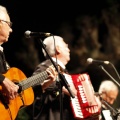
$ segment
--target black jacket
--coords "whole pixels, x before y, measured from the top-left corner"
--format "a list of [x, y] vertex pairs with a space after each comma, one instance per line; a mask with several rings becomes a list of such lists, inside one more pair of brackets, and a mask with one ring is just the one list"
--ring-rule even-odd
[[3, 74], [7, 71], [6, 61], [5, 58], [4, 53], [0, 51], [0, 84], [1, 84], [5, 77]]
[[[62, 104], [63, 110], [63, 115], [62, 113], [63, 120], [75, 120], [73, 116], [72, 107], [71, 109], [70, 100], [70, 96], [68, 96], [62, 93], [62, 98], [63, 102], [61, 104], [60, 97], [59, 88], [56, 82], [54, 82], [54, 83], [50, 85], [50, 87], [46, 89], [44, 93], [40, 94], [40, 92], [38, 95], [38, 90], [34, 88], [33, 88], [35, 93], [35, 97], [36, 97], [34, 101], [34, 103], [33, 103], [31, 108], [29, 107], [28, 106], [29, 111], [30, 111], [32, 112], [28, 114], [31, 115], [32, 115], [31, 120], [60, 120], [60, 107]], [[51, 65], [52, 65], [50, 61], [51, 60], [47, 60], [38, 65], [34, 73], [32, 74], [34, 75], [41, 72], [46, 70], [46, 68], [47, 68]]]

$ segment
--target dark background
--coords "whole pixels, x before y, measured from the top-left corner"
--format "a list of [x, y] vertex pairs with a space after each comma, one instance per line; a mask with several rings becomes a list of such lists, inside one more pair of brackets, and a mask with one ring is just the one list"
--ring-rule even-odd
[[[98, 20], [101, 15], [102, 10], [110, 7], [114, 5], [119, 4], [119, 0], [103, 0], [105, 1], [99, 0], [81, 0], [77, 2], [78, 1], [57, 1], [29, 0], [10, 0], [12, 1], [6, 0], [1, 0], [1, 5], [3, 5], [7, 8], [9, 13], [10, 13], [11, 20], [13, 23], [13, 27], [12, 25], [13, 32], [10, 36], [9, 41], [3, 45], [5, 48], [6, 57], [8, 61], [11, 66], [19, 66], [26, 74], [30, 75], [32, 71], [27, 70], [23, 70], [26, 68], [19, 65], [19, 61], [17, 57], [16, 58], [16, 53], [21, 49], [26, 50], [24, 43], [26, 41], [21, 39], [25, 39], [24, 36], [25, 31], [28, 30], [36, 32], [49, 32], [55, 35], [59, 35], [64, 36], [62, 35], [60, 29], [62, 25], [63, 27], [65, 22], [69, 24], [69, 26], [73, 26], [72, 34], [76, 37], [72, 38], [76, 41], [77, 36], [81, 34], [75, 28], [76, 24], [75, 22], [79, 16], [80, 17], [81, 17], [85, 15], [94, 16], [95, 16]], [[42, 56], [39, 57], [40, 61], [42, 60]], [[38, 45], [39, 48], [36, 49], [41, 49]], [[29, 42], [28, 40], [28, 44], [29, 46]]]
[[[75, 23], [71, 23], [79, 16], [83, 16], [81, 15], [87, 14], [94, 15], [92, 14], [99, 15], [101, 10], [101, 9], [107, 6], [107, 4], [106, 2], [96, 1], [90, 1], [88, 0], [76, 2], [72, 1], [54, 1], [26, 0], [10, 0], [12, 1], [6, 0], [0, 1], [2, 1], [1, 4], [2, 5], [6, 6], [7, 9], [10, 14], [11, 20], [13, 23], [13, 27], [12, 25], [13, 32], [10, 37], [8, 43], [4, 44], [6, 56], [10, 65], [13, 66], [17, 66], [23, 70], [26, 74], [30, 75], [32, 71], [29, 72], [29, 69], [24, 71], [25, 67], [19, 66], [19, 61], [16, 57], [17, 50], [18, 52], [21, 48], [25, 49], [23, 43], [22, 39], [24, 39], [24, 34], [26, 30], [28, 30], [36, 32], [49, 32], [55, 35], [55, 34], [60, 35], [59, 30], [58, 30], [63, 22], [65, 21], [69, 23], [69, 24], [73, 24]], [[37, 49], [41, 49], [40, 47]]]
[[[82, 31], [80, 26], [84, 27], [84, 20], [82, 21], [83, 23], [79, 23], [83, 17], [84, 16], [88, 16], [94, 18], [93, 23], [94, 23], [93, 27], [95, 25], [99, 25], [99, 35], [98, 42], [103, 45], [105, 39], [110, 35], [107, 30], [106, 26], [108, 26], [101, 22], [103, 22], [101, 17], [104, 10], [108, 10], [109, 8], [111, 14], [116, 16], [112, 18], [110, 22], [112, 21], [116, 22], [118, 19], [118, 28], [120, 28], [119, 23], [120, 13], [119, 0], [93, 0], [63, 1], [59, 0], [55, 1], [37, 0], [0, 0], [1, 5], [5, 6], [10, 14], [11, 20], [13, 23], [13, 27], [12, 25], [13, 32], [10, 36], [9, 41], [3, 45], [6, 56], [6, 58], [11, 67], [13, 66], [17, 67], [23, 71], [28, 78], [32, 73], [39, 62], [43, 61], [44, 59], [43, 55], [41, 51], [41, 47], [36, 39], [26, 39], [24, 35], [25, 31], [28, 30], [35, 32], [47, 32], [51, 33], [55, 35], [59, 35], [65, 38], [66, 42], [70, 45], [72, 55], [71, 56], [71, 60], [68, 65], [67, 67], [71, 74], [76, 73], [88, 72], [90, 73], [92, 82], [96, 92], [101, 81], [105, 79], [110, 79], [104, 73], [99, 70], [99, 68], [92, 66], [92, 71], [88, 69], [87, 70], [87, 65], [86, 60], [88, 57], [92, 57], [91, 54], [83, 54], [83, 56], [76, 55], [74, 51], [76, 50], [76, 45], [79, 49], [80, 48], [79, 43], [79, 39], [82, 35]], [[100, 57], [100, 55], [94, 59], [107, 60], [113, 62], [119, 73], [120, 70], [120, 66], [119, 65], [120, 61], [120, 57], [115, 58], [113, 54], [111, 58], [111, 55], [114, 53], [110, 51], [107, 53], [105, 49], [107, 49], [108, 44], [105, 44], [104, 46], [100, 48], [100, 53], [104, 54], [105, 57]], [[87, 45], [92, 44], [92, 42], [88, 40]], [[109, 68], [109, 72], [110, 70], [113, 73], [113, 68]], [[113, 7], [115, 9], [110, 9]], [[109, 55], [110, 57], [106, 57]], [[115, 19], [116, 21], [112, 20]]]

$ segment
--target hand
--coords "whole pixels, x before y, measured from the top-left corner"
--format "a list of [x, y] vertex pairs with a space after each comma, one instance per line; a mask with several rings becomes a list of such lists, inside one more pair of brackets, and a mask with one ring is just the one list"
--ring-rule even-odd
[[48, 79], [44, 81], [41, 85], [42, 85], [42, 90], [44, 91], [48, 86], [49, 88], [49, 85], [53, 83], [55, 81], [58, 74], [52, 66], [50, 66], [50, 67], [46, 69], [46, 70], [48, 74]]
[[[64, 73], [62, 74], [64, 75], [67, 82], [71, 91], [74, 96], [77, 96], [77, 91], [74, 85], [74, 83], [72, 83], [70, 79], [72, 79], [68, 77], [71, 75]], [[62, 89], [62, 90], [66, 95], [71, 96], [69, 92], [66, 87], [67, 86], [63, 86]]]
[[[74, 96], [77, 96], [77, 91], [74, 85], [72, 84], [67, 83], [70, 85], [70, 88]], [[67, 89], [63, 86], [62, 90], [65, 94], [70, 96], [70, 95]]]
[[100, 110], [101, 110], [102, 106], [102, 103], [99, 96], [95, 96], [96, 101]]
[[8, 98], [12, 99], [17, 98], [15, 97], [19, 94], [18, 93], [19, 86], [15, 84], [10, 80], [7, 78], [6, 77], [3, 81], [3, 83], [1, 84], [3, 92], [8, 96]]

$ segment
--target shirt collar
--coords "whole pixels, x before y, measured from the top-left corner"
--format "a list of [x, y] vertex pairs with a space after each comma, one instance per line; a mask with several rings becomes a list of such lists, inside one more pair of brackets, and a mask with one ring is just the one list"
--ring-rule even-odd
[[[59, 60], [57, 58], [57, 64], [59, 64], [64, 70], [66, 68], [64, 64]], [[56, 62], [56, 58], [53, 58], [52, 56], [53, 61]]]
[[3, 51], [3, 48], [0, 44], [0, 51], [4, 52]]

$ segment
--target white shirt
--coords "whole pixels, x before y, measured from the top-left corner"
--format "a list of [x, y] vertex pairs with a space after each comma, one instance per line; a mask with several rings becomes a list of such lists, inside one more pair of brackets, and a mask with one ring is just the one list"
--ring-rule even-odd
[[0, 51], [4, 52], [3, 51], [3, 48], [0, 44]]
[[[57, 64], [59, 64], [64, 70], [66, 68], [64, 64], [59, 60], [57, 58]], [[56, 58], [53, 58], [52, 56], [53, 61], [56, 62]]]

